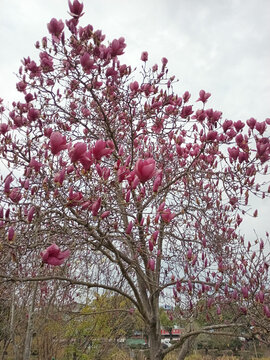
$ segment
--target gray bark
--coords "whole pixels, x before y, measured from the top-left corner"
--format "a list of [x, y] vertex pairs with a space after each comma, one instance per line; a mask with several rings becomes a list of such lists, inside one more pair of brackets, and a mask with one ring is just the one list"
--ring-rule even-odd
[[30, 307], [29, 308], [28, 321], [26, 333], [24, 350], [23, 359], [24, 360], [30, 360], [31, 353], [31, 349], [33, 334], [33, 325], [34, 313], [36, 297], [37, 290], [38, 286], [38, 282], [36, 282], [33, 293], [33, 295]]
[[178, 359], [176, 360], [183, 360], [187, 357], [189, 353], [192, 349], [192, 347], [197, 336], [197, 335], [193, 336], [192, 336], [187, 339], [182, 346], [178, 356]]
[[16, 342], [14, 325], [15, 313], [15, 285], [14, 283], [13, 289], [11, 302], [10, 317], [10, 338], [12, 342], [13, 348], [13, 355], [15, 360], [19, 360], [19, 354], [18, 347]]

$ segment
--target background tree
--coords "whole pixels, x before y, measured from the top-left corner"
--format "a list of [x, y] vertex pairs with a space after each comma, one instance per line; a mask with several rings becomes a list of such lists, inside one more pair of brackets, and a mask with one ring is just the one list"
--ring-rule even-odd
[[[181, 347], [186, 340], [197, 333], [187, 333], [177, 344], [165, 350], [161, 347], [159, 305], [168, 297], [177, 303], [183, 316], [197, 312], [197, 303], [206, 300], [200, 310], [207, 314], [210, 306], [215, 306], [219, 313], [224, 304], [234, 302], [238, 315], [234, 322], [208, 325], [196, 332], [207, 332], [241, 325], [242, 317], [248, 314], [250, 301], [263, 296], [257, 303], [262, 318], [270, 316], [269, 307], [265, 301], [268, 290], [268, 259], [265, 254], [263, 240], [253, 246], [244, 242], [238, 231], [242, 218], [249, 210], [248, 204], [250, 193], [262, 198], [267, 196], [269, 189], [260, 176], [267, 174], [270, 148], [267, 130], [270, 120], [258, 122], [253, 117], [246, 122], [223, 119], [221, 112], [206, 107], [211, 94], [201, 90], [195, 104], [190, 104], [191, 95], [187, 90], [180, 96], [173, 91], [175, 77], [168, 74], [166, 57], [159, 64], [147, 69], [148, 53], [143, 51], [141, 58], [143, 64], [139, 79], [129, 66], [119, 62], [126, 46], [124, 37], [105, 44], [105, 36], [90, 25], [81, 28], [79, 21], [83, 13], [83, 5], [76, 0], [69, 5], [71, 18], [64, 24], [62, 20], [52, 19], [47, 26], [51, 37], [36, 43], [39, 59], [24, 58], [22, 66], [19, 70], [17, 88], [24, 100], [13, 103], [8, 115], [2, 109], [4, 121], [1, 125], [1, 155], [10, 172], [3, 179], [1, 202], [2, 257], [5, 261], [0, 276], [5, 281], [39, 281], [60, 280], [72, 287], [97, 288], [113, 291], [131, 301], [142, 317], [149, 335], [151, 360], [163, 358], [168, 352]], [[81, 290], [81, 297], [88, 293]]]
[[67, 331], [68, 336], [71, 340], [70, 345], [66, 351], [78, 354], [87, 354], [89, 359], [105, 359], [113, 357], [116, 351], [119, 351], [119, 347], [125, 345], [125, 341], [127, 337], [132, 336], [138, 325], [139, 321], [133, 308], [130, 308], [131, 304], [127, 299], [121, 296], [112, 294], [106, 292], [101, 295], [95, 294], [92, 301], [88, 305], [82, 306], [68, 315], [72, 317], [68, 324]]

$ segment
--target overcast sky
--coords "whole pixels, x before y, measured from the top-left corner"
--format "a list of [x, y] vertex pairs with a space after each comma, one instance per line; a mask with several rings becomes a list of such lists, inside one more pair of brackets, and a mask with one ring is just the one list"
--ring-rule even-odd
[[[125, 62], [134, 66], [141, 66], [140, 55], [142, 51], [148, 50], [150, 64], [159, 63], [163, 56], [167, 57], [169, 70], [180, 80], [177, 89], [181, 95], [185, 90], [189, 90], [196, 99], [200, 88], [213, 93], [209, 106], [222, 111], [224, 118], [245, 121], [252, 116], [261, 121], [270, 115], [270, 0], [264, 0], [121, 0], [84, 0], [85, 14], [81, 20], [82, 25], [91, 24], [97, 29], [101, 29], [106, 35], [107, 41], [124, 36], [126, 40]], [[15, 75], [20, 65], [20, 60], [25, 56], [35, 56], [34, 43], [48, 33], [47, 24], [52, 17], [63, 20], [67, 18], [67, 0], [1, 0], [0, 23], [0, 42], [1, 46], [0, 69], [0, 95], [7, 103], [18, 97], [15, 88], [16, 79]], [[268, 203], [260, 208], [265, 215], [254, 222], [246, 221], [245, 231], [250, 232], [253, 227], [262, 235], [269, 227]]]

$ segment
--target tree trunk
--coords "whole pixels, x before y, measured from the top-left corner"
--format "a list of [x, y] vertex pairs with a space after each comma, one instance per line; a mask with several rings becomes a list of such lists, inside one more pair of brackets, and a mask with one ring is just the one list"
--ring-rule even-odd
[[157, 326], [154, 326], [150, 329], [149, 334], [150, 355], [150, 360], [162, 360], [164, 356], [162, 354], [161, 338], [160, 331], [160, 327], [155, 324]]
[[192, 346], [197, 336], [191, 336], [186, 340], [182, 346], [177, 360], [184, 360], [189, 353], [192, 348]]
[[7, 356], [7, 350], [10, 343], [11, 339], [6, 339], [3, 344], [3, 348], [2, 353], [1, 360], [5, 360], [5, 359]]
[[26, 331], [25, 344], [23, 358], [23, 360], [30, 360], [31, 353], [31, 349], [33, 334], [33, 321], [35, 305], [36, 295], [38, 286], [38, 282], [36, 282], [34, 289], [33, 295], [31, 303], [29, 310], [28, 319], [27, 329]]
[[13, 288], [11, 304], [10, 315], [10, 339], [12, 343], [13, 347], [13, 352], [14, 360], [19, 360], [19, 354], [18, 347], [16, 342], [15, 329], [15, 323], [14, 325], [15, 319], [15, 310], [16, 312], [15, 305], [15, 283], [13, 287]]

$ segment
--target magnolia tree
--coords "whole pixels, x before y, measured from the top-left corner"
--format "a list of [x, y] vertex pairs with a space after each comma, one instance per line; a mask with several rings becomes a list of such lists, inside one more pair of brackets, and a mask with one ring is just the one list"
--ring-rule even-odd
[[[53, 18], [48, 24], [49, 35], [36, 44], [39, 59], [24, 58], [18, 76], [17, 90], [22, 94], [22, 101], [12, 103], [12, 109], [1, 108], [2, 122], [0, 126], [2, 162], [8, 170], [2, 176], [1, 199], [1, 282], [51, 281], [60, 280], [66, 285], [108, 290], [122, 295], [131, 301], [144, 321], [149, 336], [151, 360], [163, 359], [167, 352], [181, 347], [188, 338], [201, 333], [248, 324], [247, 329], [258, 329], [256, 321], [270, 318], [268, 285], [268, 263], [262, 240], [257, 239], [255, 244], [246, 240], [238, 232], [243, 216], [257, 216], [257, 212], [250, 214], [249, 198], [251, 194], [264, 199], [270, 190], [262, 175], [269, 175], [270, 142], [267, 133], [270, 120], [261, 121], [251, 118], [244, 122], [224, 119], [221, 112], [206, 107], [211, 94], [202, 90], [192, 103], [188, 90], [179, 95], [173, 91], [175, 77], [168, 74], [166, 57], [160, 63], [148, 68], [148, 52], [142, 52], [140, 75], [119, 60], [126, 46], [124, 37], [106, 43], [104, 34], [90, 26], [79, 26], [84, 6], [76, 0], [69, 4], [71, 18], [65, 22]], [[176, 303], [182, 316], [196, 317], [196, 313], [204, 314], [207, 320], [213, 311], [220, 315], [226, 306], [235, 306], [235, 315], [231, 321], [214, 323], [197, 330], [188, 332], [174, 345], [166, 350], [161, 347], [159, 307], [165, 297]]]

